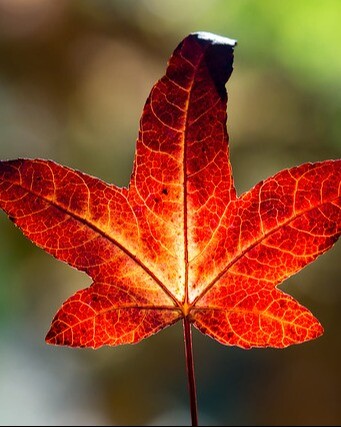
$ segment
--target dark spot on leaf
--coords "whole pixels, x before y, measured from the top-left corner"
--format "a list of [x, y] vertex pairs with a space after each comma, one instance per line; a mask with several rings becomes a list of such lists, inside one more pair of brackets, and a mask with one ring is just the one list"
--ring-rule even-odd
[[92, 295], [91, 296], [91, 301], [94, 302], [98, 302], [99, 298], [98, 295], [94, 294]]
[[167, 195], [168, 195], [168, 189], [167, 188], [163, 188], [162, 190], [162, 194]]

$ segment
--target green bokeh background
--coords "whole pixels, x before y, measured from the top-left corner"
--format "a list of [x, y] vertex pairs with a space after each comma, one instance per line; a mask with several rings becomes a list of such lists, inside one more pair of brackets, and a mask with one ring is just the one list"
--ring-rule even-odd
[[[231, 156], [237, 189], [240, 193], [278, 170], [305, 162], [341, 157], [341, 0], [185, 0], [0, 0], [0, 158], [32, 157], [49, 158], [119, 185], [127, 185], [131, 171], [139, 118], [151, 86], [164, 72], [168, 58], [178, 43], [191, 31], [211, 31], [237, 40], [234, 72], [229, 83], [228, 127], [231, 144]], [[181, 324], [176, 325], [136, 345], [91, 351], [48, 346], [44, 342], [44, 336], [58, 307], [72, 293], [90, 283], [89, 278], [48, 255], [26, 240], [1, 211], [0, 216], [0, 425], [186, 425], [190, 424]], [[200, 423], [214, 425], [339, 425], [341, 421], [341, 356], [340, 333], [341, 328], [340, 243], [281, 287], [311, 309], [325, 327], [325, 335], [315, 341], [281, 350], [243, 350], [223, 346], [194, 331], [194, 343]]]

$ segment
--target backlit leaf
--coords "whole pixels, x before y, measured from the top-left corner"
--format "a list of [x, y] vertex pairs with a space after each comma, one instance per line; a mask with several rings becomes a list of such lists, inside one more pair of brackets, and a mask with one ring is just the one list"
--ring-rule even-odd
[[97, 348], [101, 346], [135, 343], [186, 317], [202, 332], [224, 344], [244, 347], [283, 347], [315, 338], [324, 332], [316, 318], [293, 298], [277, 288], [280, 283], [332, 247], [341, 232], [341, 160], [332, 160], [305, 164], [279, 172], [240, 196], [236, 194], [229, 157], [226, 112], [227, 95], [225, 85], [232, 72], [234, 41], [207, 33], [190, 34], [177, 48], [169, 61], [166, 74], [152, 89], [145, 106], [141, 120], [133, 171], [128, 188], [121, 188], [49, 160], [20, 159], [0, 162], [0, 205], [27, 237], [50, 254], [91, 276], [93, 284], [70, 297], [56, 314], [45, 340], [51, 344]]

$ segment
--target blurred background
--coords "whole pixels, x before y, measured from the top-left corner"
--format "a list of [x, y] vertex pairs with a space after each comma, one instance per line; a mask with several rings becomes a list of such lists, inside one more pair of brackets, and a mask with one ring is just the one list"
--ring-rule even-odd
[[[278, 170], [305, 162], [341, 157], [341, 2], [337, 0], [288, 0], [284, 2], [269, 0], [77, 0], [0, 0], [0, 159], [31, 157], [49, 158], [119, 185], [127, 185], [131, 171], [140, 114], [151, 87], [164, 72], [168, 58], [179, 42], [191, 31], [211, 31], [237, 40], [234, 72], [229, 82], [228, 128], [230, 136], [232, 161], [237, 189], [241, 193]], [[135, 346], [82, 350], [48, 346], [43, 341], [53, 316], [62, 302], [74, 292], [90, 283], [89, 278], [47, 255], [27, 241], [1, 211], [0, 216], [0, 425], [190, 425], [181, 323], [169, 328]], [[223, 346], [194, 331], [194, 344], [200, 423], [212, 425], [341, 425], [341, 340], [340, 243], [281, 287], [311, 309], [325, 327], [325, 335], [315, 341], [281, 350], [243, 350]]]

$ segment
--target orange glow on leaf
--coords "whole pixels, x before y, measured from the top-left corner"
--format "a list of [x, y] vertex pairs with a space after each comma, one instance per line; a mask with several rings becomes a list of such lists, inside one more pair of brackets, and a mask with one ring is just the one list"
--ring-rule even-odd
[[257, 347], [284, 347], [316, 338], [324, 331], [316, 318], [293, 298], [276, 288], [279, 284], [333, 246], [341, 232], [341, 160], [331, 160], [305, 164], [279, 172], [240, 196], [236, 194], [229, 157], [226, 112], [227, 95], [225, 85], [232, 72], [234, 41], [206, 33], [194, 33], [185, 38], [175, 50], [169, 61], [166, 73], [153, 87], [143, 110], [131, 180], [128, 188], [121, 188], [49, 160], [35, 159], [19, 159], [0, 162], [0, 206], [29, 239], [55, 257], [88, 274], [94, 282], [91, 286], [77, 292], [64, 303], [55, 316], [46, 338], [49, 344], [97, 348], [102, 346], [136, 343], [187, 316], [196, 328], [222, 343], [246, 348]]

